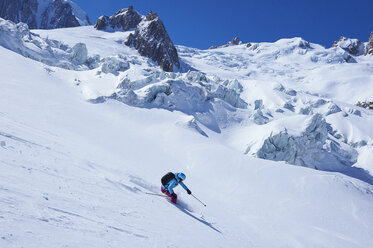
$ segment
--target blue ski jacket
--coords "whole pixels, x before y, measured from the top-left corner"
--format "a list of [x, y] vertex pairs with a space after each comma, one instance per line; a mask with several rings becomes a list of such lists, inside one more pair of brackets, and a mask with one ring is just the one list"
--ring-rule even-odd
[[188, 189], [186, 185], [181, 181], [180, 182], [180, 178], [176, 175], [178, 174], [176, 174], [174, 179], [170, 180], [169, 183], [163, 186], [162, 186], [164, 190], [168, 191], [171, 195], [172, 194], [174, 193], [173, 188], [174, 188], [179, 184], [187, 191]]

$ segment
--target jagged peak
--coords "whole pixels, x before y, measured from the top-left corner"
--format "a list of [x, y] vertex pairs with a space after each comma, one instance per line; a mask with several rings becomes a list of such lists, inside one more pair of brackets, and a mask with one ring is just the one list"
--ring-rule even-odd
[[159, 18], [157, 13], [154, 13], [151, 11], [150, 10], [146, 17], [147, 22], [148, 21], [152, 21], [158, 18], [159, 20]]
[[119, 10], [113, 15], [109, 17], [110, 16], [104, 15], [99, 17], [94, 26], [96, 29], [100, 30], [104, 30], [108, 31], [113, 30], [120, 30], [127, 31], [131, 29], [135, 29], [137, 26], [141, 21], [143, 17], [143, 16], [136, 11], [134, 10], [133, 6], [129, 6], [128, 8], [123, 8]]
[[150, 11], [145, 17], [134, 10], [133, 6], [130, 6], [119, 10], [112, 17], [105, 16], [101, 16], [97, 21], [94, 27], [99, 30], [111, 31], [113, 30], [120, 31], [128, 31], [135, 28], [135, 31], [129, 35], [124, 44], [128, 46], [133, 47], [143, 56], [150, 58], [159, 64], [164, 71], [173, 71], [176, 69], [180, 68], [180, 64], [176, 48], [171, 40], [163, 23], [158, 14]]
[[133, 6], [131, 5], [127, 8], [123, 8], [117, 11], [113, 16], [124, 15], [122, 14], [131, 13], [135, 13], [139, 14], [139, 12], [135, 11]]
[[238, 45], [243, 43], [238, 36], [237, 36], [233, 38], [232, 41], [231, 41], [227, 44]]
[[125, 43], [128, 46], [133, 47], [143, 56], [150, 58], [154, 61], [158, 63], [164, 71], [173, 71], [180, 68], [180, 64], [178, 54], [176, 49], [172, 41], [169, 36], [165, 27], [162, 21], [157, 14], [150, 11], [147, 15], [144, 21], [140, 22], [137, 26], [134, 34], [130, 34], [130, 35]]

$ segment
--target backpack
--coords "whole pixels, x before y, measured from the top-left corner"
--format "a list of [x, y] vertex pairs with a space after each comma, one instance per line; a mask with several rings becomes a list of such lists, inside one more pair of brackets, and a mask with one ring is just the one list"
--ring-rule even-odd
[[176, 178], [174, 173], [170, 172], [168, 173], [162, 177], [161, 182], [163, 186], [167, 185], [172, 179]]

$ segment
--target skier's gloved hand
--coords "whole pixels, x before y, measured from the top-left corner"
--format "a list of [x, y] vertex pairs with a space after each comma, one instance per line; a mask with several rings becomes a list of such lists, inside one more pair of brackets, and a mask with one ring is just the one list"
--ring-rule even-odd
[[187, 193], [190, 195], [192, 193], [188, 188]]

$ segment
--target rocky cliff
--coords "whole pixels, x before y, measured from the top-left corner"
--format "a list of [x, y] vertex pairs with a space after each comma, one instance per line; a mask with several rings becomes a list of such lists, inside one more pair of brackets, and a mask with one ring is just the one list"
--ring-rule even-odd
[[126, 46], [133, 47], [143, 56], [150, 58], [155, 62], [157, 62], [164, 71], [172, 72], [176, 69], [180, 68], [180, 64], [178, 54], [176, 49], [168, 34], [166, 29], [162, 21], [156, 13], [149, 12], [147, 16], [143, 16], [134, 10], [132, 6], [129, 6], [129, 8], [120, 10], [112, 16], [101, 16], [96, 22], [94, 27], [99, 30], [109, 31], [123, 31], [136, 30], [130, 34], [125, 42]]
[[133, 47], [143, 56], [151, 58], [153, 61], [157, 62], [164, 71], [172, 72], [175, 68], [180, 68], [180, 64], [177, 51], [167, 32], [165, 27], [163, 23], [156, 13], [149, 12], [145, 19], [138, 25], [134, 33], [130, 35], [125, 43], [128, 46]]
[[364, 51], [364, 55], [369, 55], [367, 54], [373, 55], [373, 30], [370, 35], [370, 37]]
[[91, 24], [87, 14], [79, 8], [76, 4], [71, 1], [61, 0], [0, 0], [0, 17], [17, 23], [22, 22], [28, 24], [29, 28], [34, 29], [51, 29], [58, 28], [73, 27]]
[[96, 29], [101, 30], [108, 30], [106, 31], [115, 30], [122, 30], [127, 31], [131, 29], [135, 29], [142, 19], [142, 17], [138, 12], [134, 11], [133, 7], [131, 5], [130, 7], [126, 9], [122, 9], [117, 12], [112, 16], [106, 16], [106, 15], [99, 17], [94, 26]]

